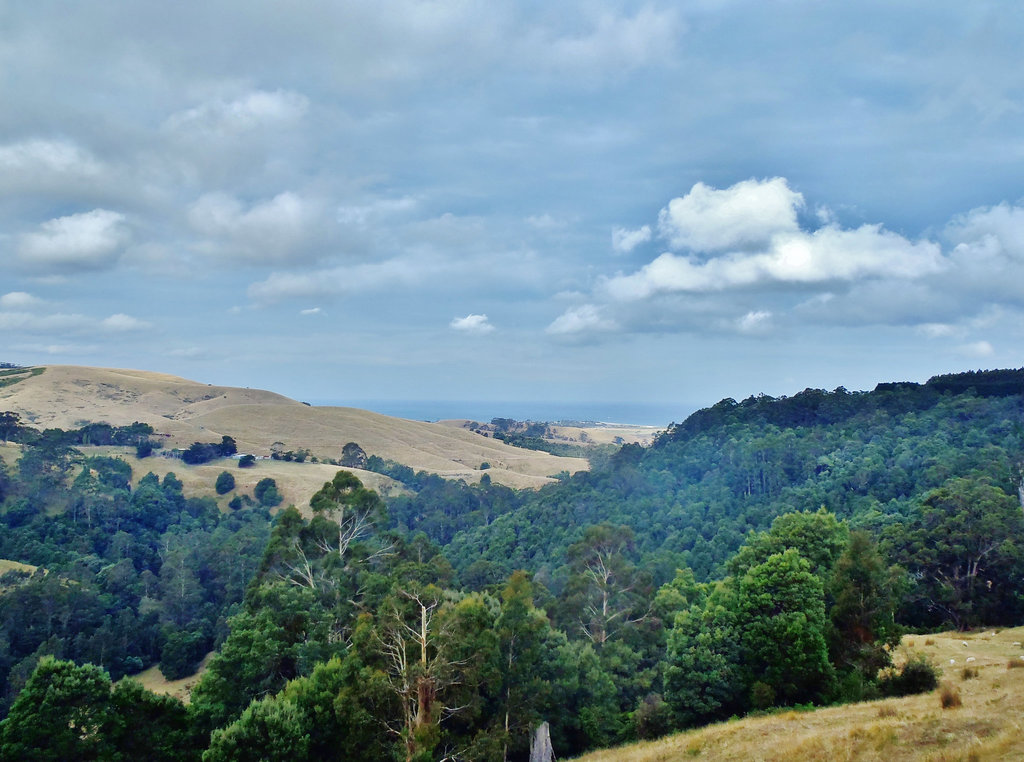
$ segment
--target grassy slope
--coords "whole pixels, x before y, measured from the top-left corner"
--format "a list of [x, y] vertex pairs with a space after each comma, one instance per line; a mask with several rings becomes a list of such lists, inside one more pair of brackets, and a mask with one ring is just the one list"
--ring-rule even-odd
[[194, 441], [217, 441], [225, 434], [235, 437], [240, 451], [268, 455], [273, 443], [282, 442], [290, 450], [307, 449], [320, 458], [338, 458], [345, 443], [355, 441], [369, 453], [413, 467], [472, 482], [480, 478], [479, 464], [489, 461], [492, 480], [515, 487], [539, 487], [562, 470], [573, 472], [588, 468], [585, 460], [515, 448], [459, 428], [389, 417], [367, 411], [340, 407], [312, 407], [268, 391], [207, 385], [172, 376], [144, 371], [47, 365], [45, 372], [0, 390], [0, 410], [11, 410], [36, 427], [76, 428], [87, 422], [103, 421], [117, 426], [139, 421], [151, 424], [162, 436], [165, 445], [183, 447]]
[[195, 674], [173, 681], [165, 678], [156, 665], [142, 672], [129, 676], [133, 680], [138, 682], [149, 691], [159, 694], [172, 695], [187, 704], [190, 699], [192, 689], [197, 685], [207, 667], [208, 662], [215, 652], [210, 652], [204, 658]]
[[[942, 710], [938, 691], [923, 695], [861, 703], [806, 712], [791, 711], [718, 724], [650, 742], [592, 753], [579, 758], [579, 762], [668, 762], [679, 760], [741, 760], [753, 762], [956, 762], [1024, 759], [1024, 729], [1019, 707], [1024, 706], [1024, 668], [1008, 669], [1009, 661], [1024, 666], [1024, 650], [1014, 643], [1024, 641], [1024, 627], [972, 634], [956, 633], [904, 637], [904, 647], [927, 653], [944, 671], [943, 681], [961, 691], [962, 707]], [[978, 678], [963, 680], [962, 671], [969, 656], [975, 659], [969, 666], [978, 668]]]

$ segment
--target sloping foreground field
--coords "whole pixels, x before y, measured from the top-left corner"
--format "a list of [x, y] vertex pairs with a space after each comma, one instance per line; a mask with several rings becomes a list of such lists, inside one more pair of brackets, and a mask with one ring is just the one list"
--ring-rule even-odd
[[[942, 709], [939, 691], [905, 698], [881, 700], [804, 712], [794, 711], [727, 722], [649, 742], [597, 752], [579, 758], [579, 762], [672, 762], [687, 760], [766, 762], [977, 762], [1024, 760], [1024, 651], [1018, 643], [1024, 641], [1024, 627], [1006, 630], [904, 637], [904, 648], [925, 652], [944, 670], [941, 682], [959, 691], [961, 707]], [[977, 678], [963, 678], [964, 667], [977, 668]], [[1009, 663], [1019, 664], [1021, 668], [1008, 668]]]
[[123, 426], [136, 421], [152, 424], [166, 447], [186, 447], [194, 441], [217, 442], [223, 434], [235, 438], [240, 451], [267, 456], [276, 442], [288, 450], [305, 449], [320, 458], [340, 458], [344, 444], [355, 441], [369, 454], [448, 477], [477, 481], [481, 475], [480, 465], [487, 462], [492, 480], [515, 487], [537, 487], [562, 471], [575, 472], [589, 467], [585, 459], [556, 457], [547, 453], [521, 449], [454, 427], [395, 418], [353, 408], [311, 406], [268, 391], [207, 385], [160, 373], [74, 366], [47, 366], [42, 373], [23, 377], [19, 382], [0, 387], [0, 410], [16, 411], [25, 422], [37, 427], [77, 428], [91, 421]]

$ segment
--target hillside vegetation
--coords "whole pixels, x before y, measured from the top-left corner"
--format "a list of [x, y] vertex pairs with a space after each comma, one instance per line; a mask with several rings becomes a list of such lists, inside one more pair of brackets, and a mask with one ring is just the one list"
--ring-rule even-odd
[[[683, 762], [690, 759], [711, 762], [974, 762], [1012, 761], [1024, 758], [1024, 739], [1017, 712], [1009, 708], [1024, 705], [1024, 668], [1008, 669], [1009, 664], [1024, 664], [1020, 642], [1024, 637], [1024, 627], [970, 634], [954, 632], [927, 636], [904, 636], [902, 649], [925, 654], [932, 662], [943, 665], [943, 688], [920, 695], [871, 701], [811, 711], [784, 711], [716, 724], [648, 742], [594, 752], [577, 758], [577, 762]], [[942, 693], [959, 697], [960, 705], [943, 707]]]
[[[1019, 627], [1024, 621], [1024, 521], [1020, 494], [1024, 444], [1024, 371], [997, 371], [882, 386], [872, 392], [808, 390], [790, 398], [725, 400], [668, 429], [648, 447], [628, 443], [593, 467], [536, 490], [516, 491], [483, 475], [471, 484], [350, 448], [349, 457], [400, 485], [383, 498], [349, 471], [339, 470], [310, 497], [307, 511], [284, 506], [274, 479], [260, 479], [249, 494], [229, 472], [215, 476], [213, 490], [233, 496], [225, 513], [213, 497], [187, 497], [176, 475], [138, 477], [126, 460], [85, 454], [84, 442], [146, 436], [144, 425], [40, 432], [17, 430], [22, 452], [0, 475], [0, 557], [44, 568], [46, 575], [9, 571], [0, 600], [0, 645], [10, 711], [0, 726], [0, 760], [21, 759], [34, 743], [59, 757], [139, 758], [138, 737], [175, 741], [142, 754], [153, 760], [526, 760], [532, 729], [547, 721], [558, 758], [758, 713], [770, 714], [682, 738], [683, 754], [711, 759], [786, 751], [793, 759], [897, 757], [909, 744], [958, 758], [968, 743], [995, 759], [1018, 748], [1019, 728], [981, 715], [982, 706], [1004, 713], [1024, 670], [1007, 669], [1004, 636], [968, 634], [972, 627]], [[216, 650], [191, 692], [189, 706], [110, 679], [158, 661], [168, 678], [185, 676], [212, 647]], [[747, 727], [755, 735], [789, 729], [784, 745], [750, 745], [732, 732]], [[940, 677], [960, 689], [961, 708], [935, 709]], [[221, 463], [234, 441], [207, 436], [199, 449]], [[963, 631], [962, 641], [920, 635], [912, 650], [905, 633], [952, 629]], [[827, 729], [845, 710], [862, 719], [850, 732]], [[918, 693], [931, 708], [894, 701]], [[124, 733], [125, 718], [149, 732]], [[89, 721], [90, 733], [67, 733]]]
[[338, 459], [345, 444], [355, 441], [369, 454], [442, 475], [472, 481], [480, 479], [480, 465], [488, 462], [491, 479], [518, 488], [535, 487], [552, 481], [552, 476], [564, 471], [575, 472], [589, 467], [583, 458], [559, 458], [548, 453], [521, 449], [461, 428], [395, 418], [353, 408], [311, 406], [268, 391], [208, 385], [154, 372], [69, 366], [47, 366], [20, 373], [18, 383], [0, 387], [0, 409], [18, 413], [25, 422], [40, 429], [50, 427], [73, 429], [91, 422], [104, 422], [121, 427], [137, 421], [153, 426], [165, 447], [187, 447], [194, 441], [215, 441], [225, 434], [234, 438], [241, 452], [269, 456], [276, 442], [287, 450], [305, 449], [322, 459]]

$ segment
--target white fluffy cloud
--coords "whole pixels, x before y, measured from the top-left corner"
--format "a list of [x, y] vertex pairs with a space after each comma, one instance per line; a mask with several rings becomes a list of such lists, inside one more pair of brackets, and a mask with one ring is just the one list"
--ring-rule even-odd
[[322, 219], [322, 205], [289, 192], [284, 192], [268, 200], [255, 203], [248, 207], [234, 197], [223, 193], [212, 193], [204, 195], [191, 205], [188, 211], [188, 220], [194, 231], [204, 237], [197, 247], [202, 253], [225, 258], [232, 258], [254, 263], [270, 263], [312, 259], [320, 254], [314, 245], [323, 234]]
[[797, 211], [805, 205], [802, 194], [791, 190], [786, 179], [777, 177], [767, 180], [745, 180], [725, 189], [719, 190], [698, 182], [685, 196], [673, 199], [660, 213], [658, 222], [659, 232], [669, 243], [673, 249], [689, 249], [697, 251], [708, 251], [764, 245], [779, 233], [793, 233], [798, 230]]
[[638, 246], [651, 240], [652, 236], [652, 231], [650, 226], [646, 225], [638, 229], [632, 230], [619, 227], [614, 228], [612, 232], [612, 244], [613, 250], [619, 253], [629, 253]]
[[143, 330], [150, 328], [151, 324], [147, 322], [123, 313], [117, 313], [102, 320], [100, 324], [103, 329], [110, 332], [117, 333], [129, 332]]
[[17, 311], [20, 310], [30, 310], [44, 304], [43, 300], [26, 292], [18, 291], [4, 294], [0, 297], [0, 309]]
[[449, 327], [459, 332], [478, 335], [482, 335], [490, 333], [494, 331], [495, 327], [490, 323], [486, 314], [470, 314], [464, 317], [455, 318], [450, 322]]
[[939, 245], [927, 241], [912, 242], [877, 225], [866, 225], [853, 230], [826, 227], [810, 233], [800, 231], [774, 234], [765, 250], [752, 253], [729, 253], [701, 262], [694, 257], [665, 253], [634, 274], [614, 276], [605, 282], [604, 289], [611, 297], [621, 300], [643, 299], [659, 293], [682, 292], [707, 292], [769, 284], [809, 284], [877, 278], [915, 278], [941, 271], [945, 266]]
[[165, 123], [165, 128], [174, 131], [193, 131], [229, 135], [265, 126], [286, 125], [300, 119], [307, 111], [310, 102], [303, 94], [283, 90], [271, 91], [258, 90], [249, 92], [230, 100], [218, 99], [171, 115]]
[[110, 266], [116, 261], [130, 237], [123, 214], [104, 209], [96, 209], [92, 211], [61, 217], [42, 223], [37, 231], [21, 235], [17, 246], [19, 258], [32, 269], [61, 271], [66, 270], [76, 271], [101, 269]]
[[91, 154], [75, 143], [65, 140], [31, 139], [0, 146], [0, 176], [22, 173], [45, 174], [86, 177], [99, 174], [103, 165]]
[[570, 308], [557, 318], [546, 328], [546, 333], [554, 335], [570, 335], [593, 332], [598, 332], [614, 330], [616, 326], [615, 322], [604, 317], [600, 307], [592, 304], [586, 304], [578, 307]]

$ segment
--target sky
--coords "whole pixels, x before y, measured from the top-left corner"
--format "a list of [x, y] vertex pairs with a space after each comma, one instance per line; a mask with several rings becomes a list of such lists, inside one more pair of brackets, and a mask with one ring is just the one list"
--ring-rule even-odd
[[805, 388], [871, 389], [878, 381], [925, 380], [936, 373], [1024, 365], [1024, 71], [1020, 63], [1024, 5], [1004, 2], [760, 0], [489, 2], [463, 0], [143, 2], [7, 0], [0, 10], [0, 362], [138, 367], [209, 383], [267, 388], [301, 400], [384, 407], [410, 400], [489, 405], [645, 403], [684, 414], [727, 397], [793, 394]]

